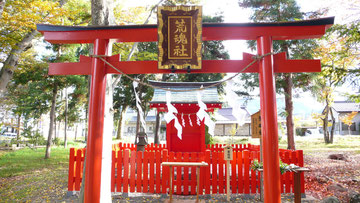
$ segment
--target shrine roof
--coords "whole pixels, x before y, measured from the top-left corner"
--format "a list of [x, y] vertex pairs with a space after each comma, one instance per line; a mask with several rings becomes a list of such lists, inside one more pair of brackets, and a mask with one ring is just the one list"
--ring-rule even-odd
[[347, 113], [355, 111], [360, 112], [360, 104], [350, 101], [335, 101], [332, 107], [334, 110], [340, 113]]
[[[216, 83], [214, 82], [168, 82], [148, 81], [151, 85], [163, 88], [174, 90], [188, 90], [200, 88], [201, 86], [206, 87]], [[171, 103], [197, 103], [197, 91], [187, 91], [185, 92], [171, 92]], [[203, 90], [202, 101], [207, 104], [211, 104], [220, 103], [218, 93], [216, 87], [211, 87]], [[151, 103], [166, 103], [166, 91], [162, 89], [155, 89], [153, 97]]]

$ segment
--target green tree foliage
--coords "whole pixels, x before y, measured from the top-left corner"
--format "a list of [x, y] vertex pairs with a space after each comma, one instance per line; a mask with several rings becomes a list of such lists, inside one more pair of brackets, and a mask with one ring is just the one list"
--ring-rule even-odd
[[353, 121], [354, 117], [359, 113], [354, 111], [350, 113], [345, 115], [344, 116], [339, 118], [341, 121], [347, 125], [348, 125], [348, 134], [351, 135], [351, 133], [350, 129], [352, 124], [353, 124]]
[[[9, 100], [14, 106], [14, 110], [17, 115], [22, 115], [26, 120], [39, 118], [50, 111], [50, 127], [48, 141], [49, 150], [47, 150], [46, 158], [50, 158], [50, 149], [53, 133], [53, 128], [55, 117], [55, 107], [58, 94], [62, 89], [70, 87], [75, 90], [69, 95], [68, 116], [70, 123], [77, 121], [77, 120], [86, 100], [87, 82], [86, 76], [48, 76], [48, 62], [73, 62], [77, 60], [77, 58], [74, 53], [76, 50], [78, 45], [72, 45], [66, 46], [54, 46], [51, 48], [56, 54], [44, 59], [36, 59], [40, 56], [36, 56], [32, 50], [24, 53], [22, 59], [18, 65], [19, 68], [15, 70], [11, 85], [9, 87], [9, 92], [8, 96]], [[63, 116], [61, 111], [59, 118]]]
[[[360, 85], [360, 62], [359, 58], [360, 52], [360, 19], [347, 25], [336, 25], [331, 29], [335, 31], [334, 32], [335, 38], [342, 40], [342, 45], [343, 51], [346, 51], [349, 58], [353, 59], [352, 63], [348, 70], [349, 74], [347, 76], [347, 81], [351, 83], [351, 84], [355, 89], [359, 89]], [[359, 103], [360, 101], [360, 96], [359, 92], [347, 95], [349, 99]]]
[[[255, 22], [271, 22], [294, 21], [303, 19], [307, 17], [315, 17], [321, 14], [317, 12], [307, 13], [302, 13], [295, 0], [239, 0], [239, 6], [246, 8], [251, 8], [254, 14], [249, 18]], [[288, 149], [295, 149], [293, 115], [292, 89], [297, 88], [308, 89], [314, 74], [302, 73], [280, 73], [276, 75], [276, 92], [285, 96], [285, 103], [286, 119], [288, 143]], [[317, 45], [316, 40], [294, 40], [282, 41], [273, 41], [273, 48], [274, 52], [286, 52], [287, 57], [290, 59], [311, 59], [313, 50]], [[239, 77], [244, 81], [244, 87], [248, 90], [253, 90], [254, 88], [259, 86], [258, 75], [256, 74], [243, 74]], [[248, 44], [251, 49], [256, 50], [256, 42], [251, 40]]]
[[[332, 106], [334, 100], [333, 97], [334, 97], [333, 93], [335, 89], [343, 84], [348, 74], [349, 68], [356, 66], [357, 55], [348, 47], [347, 42], [347, 37], [342, 37], [339, 31], [343, 30], [344, 26], [338, 26], [338, 25], [329, 29], [326, 34], [322, 39], [320, 46], [314, 51], [314, 56], [321, 58], [322, 72], [318, 73], [312, 88], [313, 93], [320, 102], [325, 103], [325, 106], [322, 112], [323, 117], [322, 117], [324, 133], [324, 139], [325, 143], [333, 143], [333, 139], [335, 128], [335, 118], [333, 114], [331, 106]], [[331, 122], [329, 119], [329, 114], [331, 117]]]

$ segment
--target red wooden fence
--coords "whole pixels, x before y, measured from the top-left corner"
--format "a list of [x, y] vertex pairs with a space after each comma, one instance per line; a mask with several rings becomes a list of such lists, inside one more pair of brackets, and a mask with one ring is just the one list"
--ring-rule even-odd
[[[199, 162], [203, 161], [208, 163], [209, 167], [202, 167], [200, 171], [200, 194], [207, 194], [226, 193], [226, 171], [222, 145], [209, 145], [204, 153], [195, 153], [169, 152], [164, 145], [156, 145], [152, 144], [145, 147], [145, 152], [136, 152], [136, 145], [119, 143], [113, 146], [112, 157], [112, 168], [111, 191], [127, 193], [132, 192], [155, 193], [167, 193], [169, 189], [169, 168], [160, 166], [162, 162]], [[259, 159], [260, 154], [259, 150], [259, 146], [249, 144], [245, 145], [233, 145], [234, 149], [230, 172], [230, 188], [232, 193], [242, 193], [246, 194], [255, 193], [260, 193], [260, 172], [251, 170], [251, 164], [254, 159]], [[195, 167], [184, 167], [176, 166], [173, 171], [173, 187], [174, 194], [184, 194], [182, 195], [196, 194], [196, 178]], [[82, 170], [85, 150], [70, 148], [70, 154], [68, 191], [79, 191], [82, 177]], [[289, 150], [279, 150], [281, 160], [288, 164], [292, 163], [299, 166], [303, 166], [303, 154], [302, 150], [291, 151]], [[292, 173], [288, 172], [281, 176], [282, 190], [283, 193], [289, 193], [293, 192], [293, 177]], [[304, 193], [304, 177], [302, 177], [302, 193]]]

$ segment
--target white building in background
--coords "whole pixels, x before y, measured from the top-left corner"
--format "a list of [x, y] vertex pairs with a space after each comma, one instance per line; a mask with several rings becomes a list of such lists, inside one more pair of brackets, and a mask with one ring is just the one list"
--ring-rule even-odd
[[335, 131], [341, 135], [348, 135], [349, 133], [348, 129], [348, 125], [347, 125], [342, 122], [341, 122], [340, 118], [352, 112], [358, 112], [358, 113], [353, 119], [353, 123], [350, 127], [350, 134], [353, 135], [359, 135], [360, 133], [360, 113], [359, 115], [360, 109], [360, 103], [357, 103], [349, 101], [335, 101], [332, 107], [334, 113], [336, 124], [336, 125]]
[[215, 125], [215, 136], [228, 136], [232, 135], [233, 132], [232, 132], [234, 128], [237, 128], [235, 136], [251, 136], [251, 116], [249, 112], [244, 108], [246, 107], [242, 107], [243, 111], [244, 109], [246, 113], [245, 119], [245, 123], [241, 126], [238, 126], [237, 121], [232, 112], [232, 108], [226, 108], [218, 109], [215, 113], [215, 120], [216, 118]]

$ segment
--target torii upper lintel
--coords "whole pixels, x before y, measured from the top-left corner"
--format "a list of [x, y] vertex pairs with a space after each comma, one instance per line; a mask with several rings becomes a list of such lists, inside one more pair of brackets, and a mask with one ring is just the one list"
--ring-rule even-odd
[[[319, 19], [299, 21], [289, 22], [267, 23], [203, 23], [203, 41], [218, 40], [255, 40], [260, 36], [271, 36], [273, 40], [286, 40], [303, 39], [318, 38], [325, 34], [326, 29], [334, 23], [334, 17], [328, 17]], [[37, 30], [43, 34], [46, 41], [56, 44], [89, 43], [94, 43], [94, 40], [99, 39], [113, 39], [119, 42], [144, 42], [157, 41], [157, 25], [134, 25], [112, 26], [61, 26], [42, 24], [37, 24]]]

